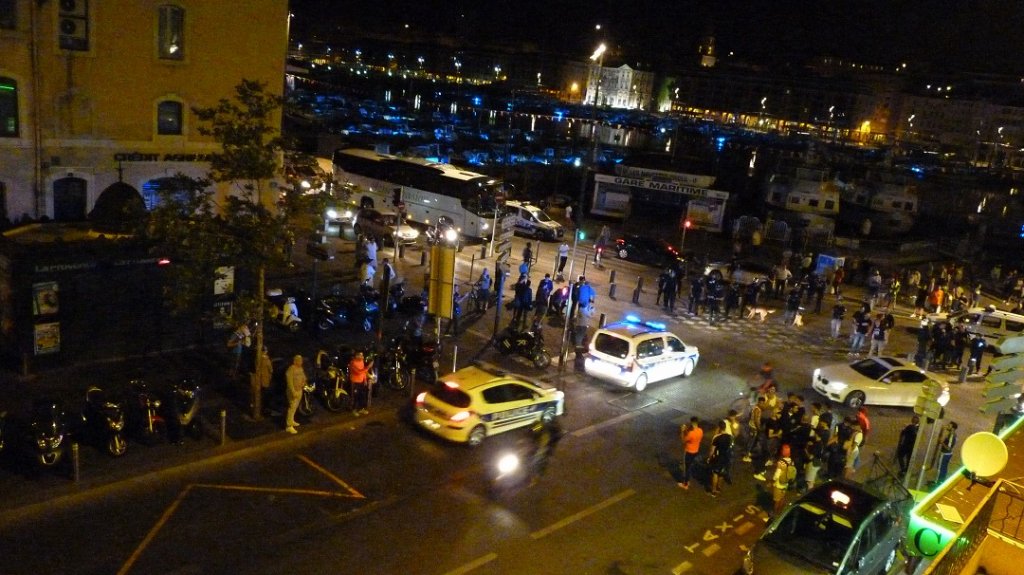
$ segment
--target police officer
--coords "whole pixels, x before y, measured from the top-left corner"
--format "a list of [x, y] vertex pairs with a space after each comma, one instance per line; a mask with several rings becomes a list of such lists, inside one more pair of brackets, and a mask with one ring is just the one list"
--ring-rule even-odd
[[986, 348], [986, 342], [981, 334], [974, 334], [974, 338], [970, 341], [970, 357], [969, 366], [971, 374], [976, 374], [980, 371], [983, 354]]

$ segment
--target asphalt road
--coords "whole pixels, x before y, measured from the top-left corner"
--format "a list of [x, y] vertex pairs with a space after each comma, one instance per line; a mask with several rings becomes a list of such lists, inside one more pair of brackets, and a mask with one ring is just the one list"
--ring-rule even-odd
[[[637, 274], [653, 280], [654, 270], [625, 262], [606, 261], [606, 269], [585, 272], [598, 291], [598, 311], [614, 321], [628, 311], [663, 320], [686, 342], [700, 346], [701, 361], [692, 377], [653, 384], [643, 394], [610, 387], [554, 366], [545, 372], [482, 347], [493, 326], [493, 315], [469, 320], [462, 336], [446, 341], [446, 360], [462, 366], [475, 357], [559, 384], [567, 393], [566, 433], [539, 483], [495, 498], [488, 492], [487, 468], [515, 437], [497, 437], [477, 451], [435, 440], [402, 421], [404, 394], [384, 392], [369, 418], [317, 414], [293, 438], [268, 427], [265, 435], [239, 449], [218, 448], [210, 438], [186, 447], [163, 469], [149, 460], [173, 445], [135, 452], [138, 477], [81, 490], [54, 487], [66, 478], [13, 476], [0, 467], [0, 481], [17, 481], [19, 489], [52, 487], [61, 497], [0, 515], [0, 573], [132, 574], [137, 573], [397, 573], [440, 575], [479, 573], [682, 574], [731, 575], [739, 569], [743, 552], [763, 530], [759, 494], [749, 464], [736, 462], [734, 482], [715, 500], [702, 489], [678, 490], [673, 473], [681, 456], [677, 427], [695, 414], [709, 423], [723, 416], [766, 357], [775, 363], [783, 392], [798, 391], [810, 402], [820, 399], [809, 386], [812, 367], [846, 359], [844, 343], [824, 340], [828, 316], [807, 315], [803, 329], [782, 325], [779, 313], [764, 323], [735, 319], [717, 327], [687, 316], [671, 316], [653, 307], [653, 293], [642, 294], [639, 307], [629, 301]], [[962, 436], [991, 426], [990, 418], [978, 416], [981, 382], [954, 385], [949, 415], [961, 422]], [[873, 430], [870, 445], [888, 457], [910, 410], [871, 407]], [[479, 274], [480, 264], [463, 251], [456, 272], [465, 282]], [[889, 349], [908, 353], [914, 344], [909, 330], [900, 329]], [[552, 268], [555, 244], [542, 245], [538, 269]], [[610, 270], [623, 280], [618, 301], [607, 298]], [[313, 344], [308, 340], [279, 340], [279, 355]], [[558, 330], [548, 329], [548, 348], [558, 350]], [[412, 279], [420, 269], [413, 262], [399, 271]], [[351, 336], [340, 332], [326, 335], [331, 343]], [[903, 313], [900, 327], [913, 325]]]

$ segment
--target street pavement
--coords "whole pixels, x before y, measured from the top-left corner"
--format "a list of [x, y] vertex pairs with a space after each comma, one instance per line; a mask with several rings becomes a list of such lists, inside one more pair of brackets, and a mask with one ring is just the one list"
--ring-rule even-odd
[[[90, 383], [115, 387], [138, 375], [152, 381], [168, 381], [186, 374], [199, 374], [205, 384], [202, 400], [203, 440], [178, 445], [132, 446], [123, 459], [106, 458], [95, 449], [82, 447], [77, 481], [70, 478], [70, 470], [57, 474], [30, 474], [11, 464], [9, 457], [0, 467], [0, 519], [36, 512], [58, 500], [69, 504], [138, 477], [184, 467], [291, 440], [282, 430], [279, 413], [257, 421], [250, 418], [245, 385], [226, 380], [227, 356], [221, 334], [206, 348], [187, 349], [157, 356], [75, 366], [39, 373], [25, 379], [6, 372], [0, 384], [0, 409], [23, 410], [30, 398], [43, 394], [71, 395], [72, 405]], [[733, 317], [712, 327], [705, 318], [692, 316], [679, 309], [671, 314], [654, 305], [656, 269], [606, 257], [603, 268], [593, 266], [590, 243], [581, 243], [567, 278], [584, 273], [598, 292], [597, 310], [611, 322], [633, 313], [664, 321], [686, 341], [700, 344], [703, 365], [697, 367], [733, 384], [738, 394], [746, 389], [746, 372], [753, 376], [760, 362], [747, 360], [748, 365], [735, 365], [738, 347], [776, 362], [783, 391], [803, 392], [808, 402], [821, 400], [809, 387], [811, 370], [819, 364], [846, 361], [846, 340], [831, 341], [827, 337], [831, 300], [827, 297], [821, 314], [805, 314], [803, 328], [783, 325], [781, 308], [763, 322]], [[605, 402], [609, 399], [568, 364], [537, 372], [524, 361], [500, 356], [487, 349], [486, 342], [493, 332], [494, 318], [466, 316], [461, 336], [444, 338], [442, 369], [461, 367], [478, 358], [494, 362], [574, 391], [569, 409], [587, 418], [586, 402]], [[279, 371], [294, 352], [311, 357], [318, 347], [342, 341], [373, 342], [373, 334], [343, 332], [323, 334], [320, 341], [305, 333], [294, 336], [268, 327], [268, 342]], [[992, 426], [990, 421], [978, 415], [980, 380], [959, 385], [949, 411], [961, 420], [962, 435]], [[354, 248], [352, 242], [332, 239], [338, 249], [337, 260], [319, 265], [319, 286], [338, 284], [350, 289], [355, 287]], [[621, 394], [612, 399], [626, 412], [670, 406], [685, 406], [685, 399], [673, 396], [674, 390], [654, 386], [643, 394]], [[872, 408], [874, 426], [872, 445], [891, 446], [910, 413], [906, 409]], [[390, 248], [383, 248], [377, 257], [391, 257], [407, 284], [407, 293], [416, 293], [423, 286], [426, 258], [420, 249], [409, 249], [402, 258], [395, 258]], [[484, 264], [493, 269], [494, 258], [483, 258], [481, 246], [469, 246], [457, 257], [456, 276], [459, 284], [473, 281]], [[888, 350], [903, 357], [914, 349], [910, 309], [898, 308], [898, 327]], [[294, 269], [270, 281], [283, 286], [309, 285], [313, 264], [297, 245]], [[322, 410], [300, 428], [304, 433], [353, 423], [351, 414], [328, 414]], [[539, 260], [532, 274], [535, 282], [546, 269], [553, 269], [556, 244], [543, 243], [533, 249]], [[385, 391], [373, 400], [380, 411], [396, 411], [408, 402], [409, 394]], [[558, 329], [546, 329], [546, 341], [555, 356], [561, 347]], [[850, 285], [844, 293], [851, 314], [863, 289]], [[731, 404], [727, 401], [711, 412], [698, 414], [707, 421], [722, 416]], [[524, 240], [515, 238], [511, 263], [515, 268]], [[710, 253], [728, 254], [728, 245], [705, 248]], [[388, 322], [386, 332], [400, 328], [401, 318]], [[632, 301], [640, 277], [646, 288]], [[618, 280], [615, 298], [610, 297], [613, 274]], [[692, 414], [684, 409], [677, 414], [680, 424]], [[768, 307], [782, 308], [781, 301], [768, 301]], [[506, 310], [501, 325], [507, 323], [512, 313]], [[685, 308], [685, 296], [676, 302]], [[506, 286], [507, 299], [512, 285]]]

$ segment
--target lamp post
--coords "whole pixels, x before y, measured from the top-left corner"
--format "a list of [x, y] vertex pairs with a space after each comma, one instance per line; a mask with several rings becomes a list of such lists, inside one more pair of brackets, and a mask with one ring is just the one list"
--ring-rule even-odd
[[[597, 162], [598, 148], [597, 117], [597, 109], [599, 100], [601, 81], [603, 77], [603, 57], [606, 51], [606, 45], [602, 43], [597, 48], [590, 58], [591, 61], [597, 63], [597, 79], [595, 85], [591, 122], [592, 131], [591, 135], [592, 139], [592, 148], [590, 164], [592, 173]], [[587, 177], [584, 173], [581, 184], [576, 212], [579, 224], [576, 229], [582, 229], [584, 211], [585, 193], [587, 185]]]
[[682, 225], [682, 234], [680, 246], [680, 254], [682, 254], [685, 249], [685, 243], [687, 231], [692, 226], [692, 222], [687, 218], [686, 219], [684, 213], [684, 219]]

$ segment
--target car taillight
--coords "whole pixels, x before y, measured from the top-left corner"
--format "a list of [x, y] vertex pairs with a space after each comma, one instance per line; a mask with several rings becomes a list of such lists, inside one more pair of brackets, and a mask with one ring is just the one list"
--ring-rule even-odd
[[467, 410], [462, 411], [458, 412], [451, 416], [450, 420], [454, 422], [461, 422], [467, 420], [471, 415], [473, 413]]
[[417, 405], [423, 405], [425, 401], [426, 393], [427, 392], [421, 392], [421, 393], [417, 395], [415, 400]]

